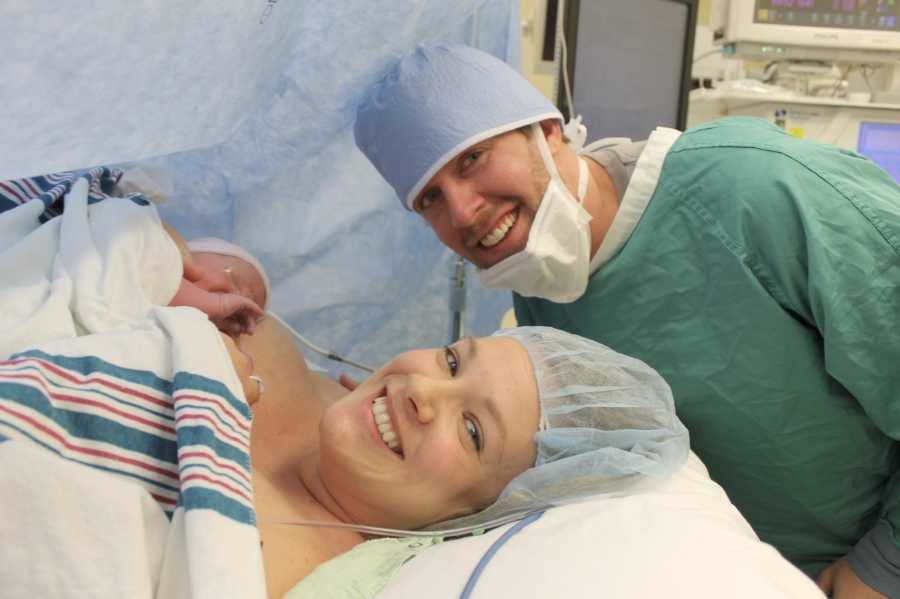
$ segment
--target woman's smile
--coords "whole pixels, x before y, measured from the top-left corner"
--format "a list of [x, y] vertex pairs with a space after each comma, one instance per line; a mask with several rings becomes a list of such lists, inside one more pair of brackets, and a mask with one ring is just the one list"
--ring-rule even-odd
[[401, 441], [398, 431], [394, 424], [391, 407], [387, 397], [384, 393], [372, 401], [371, 410], [374, 425], [381, 439], [386, 446], [399, 456], [403, 457], [403, 453]]

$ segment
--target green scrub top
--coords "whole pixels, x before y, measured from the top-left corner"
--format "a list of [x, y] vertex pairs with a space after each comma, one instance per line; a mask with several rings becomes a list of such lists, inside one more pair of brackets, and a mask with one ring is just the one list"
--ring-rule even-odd
[[895, 544], [900, 524], [900, 492], [892, 480], [898, 468], [900, 429], [900, 189], [890, 177], [856, 152], [793, 138], [760, 119], [730, 118], [700, 126], [682, 134], [667, 154], [655, 191], [640, 221], [620, 251], [591, 277], [585, 296], [570, 305], [514, 296], [518, 324], [550, 325], [592, 338], [656, 367], [672, 387], [679, 416], [690, 431], [692, 447], [760, 536], [811, 576], [845, 554], [883, 517], [888, 522]]

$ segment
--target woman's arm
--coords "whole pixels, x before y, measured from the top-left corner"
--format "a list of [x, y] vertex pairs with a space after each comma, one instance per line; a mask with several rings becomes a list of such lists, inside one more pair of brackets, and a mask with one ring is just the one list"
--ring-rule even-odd
[[[192, 282], [195, 282], [202, 278], [202, 273], [198, 268], [195, 263], [191, 252], [182, 236], [170, 225], [166, 221], [161, 221], [164, 229], [168, 234], [176, 245], [181, 253], [183, 265], [184, 278]], [[185, 304], [176, 304], [180, 306]]]

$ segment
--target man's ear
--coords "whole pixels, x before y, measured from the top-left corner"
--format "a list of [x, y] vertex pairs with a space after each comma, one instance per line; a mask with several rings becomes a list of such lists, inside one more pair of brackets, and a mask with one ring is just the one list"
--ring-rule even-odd
[[551, 118], [540, 121], [540, 125], [548, 145], [551, 155], [555, 155], [559, 148], [564, 144], [562, 134], [562, 129], [559, 120], [556, 118]]

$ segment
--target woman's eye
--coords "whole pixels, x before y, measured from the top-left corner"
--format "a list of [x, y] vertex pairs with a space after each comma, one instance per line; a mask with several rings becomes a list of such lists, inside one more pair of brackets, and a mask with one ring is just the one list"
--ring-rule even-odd
[[472, 439], [475, 446], [476, 450], [480, 452], [482, 448], [482, 438], [477, 426], [473, 420], [469, 418], [465, 418], [464, 420], [467, 432]]
[[450, 347], [447, 346], [444, 348], [445, 352], [445, 356], [447, 363], [451, 376], [456, 376], [459, 368], [458, 358]]

